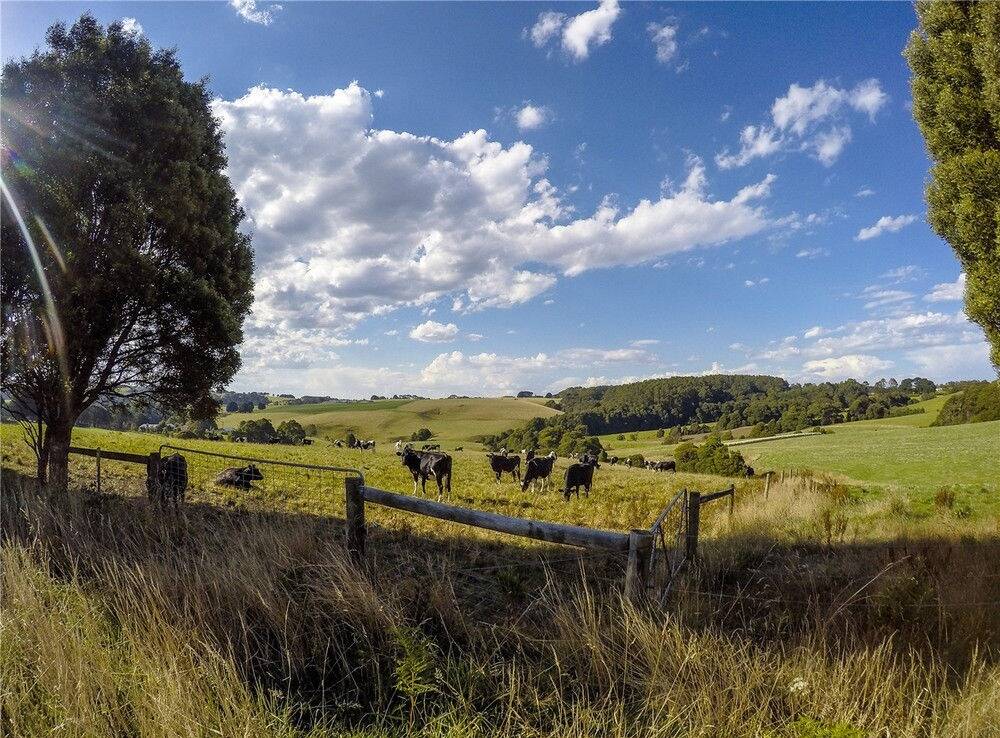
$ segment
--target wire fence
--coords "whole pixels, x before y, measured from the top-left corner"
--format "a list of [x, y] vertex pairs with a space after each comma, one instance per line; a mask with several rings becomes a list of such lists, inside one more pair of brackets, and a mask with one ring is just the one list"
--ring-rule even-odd
[[166, 444], [160, 447], [159, 482], [163, 494], [168, 497], [181, 488], [191, 495], [216, 499], [226, 504], [243, 504], [252, 503], [322, 513], [344, 513], [344, 479], [349, 476], [363, 478], [363, 471], [349, 467], [315, 465], [219, 453]]

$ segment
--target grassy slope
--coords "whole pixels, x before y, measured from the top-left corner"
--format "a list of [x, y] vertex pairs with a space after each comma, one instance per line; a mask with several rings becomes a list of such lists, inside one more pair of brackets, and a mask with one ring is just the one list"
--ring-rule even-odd
[[472, 398], [474, 399], [393, 400], [353, 403], [328, 403], [312, 405], [276, 406], [250, 414], [234, 413], [221, 416], [220, 425], [232, 428], [245, 419], [269, 418], [276, 427], [283, 420], [294, 419], [305, 425], [315, 424], [321, 438], [342, 438], [350, 431], [361, 437], [384, 441], [408, 436], [421, 427], [429, 427], [435, 434], [435, 440], [446, 442], [467, 442], [476, 436], [505, 430], [535, 417], [548, 417], [559, 412], [533, 401], [510, 398]]
[[929, 427], [947, 398], [943, 396], [919, 403], [927, 412], [907, 416], [849, 423], [830, 427], [827, 435], [793, 439], [781, 439], [741, 449], [750, 462], [760, 468], [811, 468], [838, 473], [854, 480], [925, 493], [947, 485], [981, 485], [993, 490], [997, 488], [997, 458], [1000, 453], [1000, 421], [933, 428]]
[[[551, 484], [545, 495], [522, 491], [506, 475], [502, 484], [497, 486], [483, 452], [470, 450], [454, 453], [453, 502], [503, 514], [621, 530], [649, 526], [675, 492], [685, 487], [706, 492], [725, 488], [732, 480], [707, 475], [671, 474], [603, 465], [597, 470], [592, 498], [573, 499], [568, 505], [554, 489], [560, 487], [569, 459], [558, 459]], [[339, 449], [324, 441], [301, 447], [171, 439], [153, 434], [129, 433], [82, 428], [73, 432], [75, 445], [148, 454], [165, 444], [242, 457], [282, 460], [310, 464], [362, 468], [370, 485], [393, 491], [412, 492], [412, 480], [389, 445], [381, 443], [375, 452]], [[238, 465], [238, 461], [188, 454], [192, 489], [190, 499], [238, 505], [249, 500], [296, 511], [339, 515], [343, 513], [343, 495], [340, 475], [294, 472], [278, 467], [261, 467], [266, 479], [250, 494], [217, 487], [210, 482], [222, 468]], [[143, 494], [144, 469], [138, 465], [103, 461], [102, 474], [105, 487]], [[19, 441], [19, 427], [5, 424], [0, 427], [0, 438], [3, 442], [3, 466], [31, 472], [32, 458], [26, 446]], [[444, 531], [467, 534], [469, 529], [374, 507], [371, 516], [378, 523], [399, 522], [418, 530], [436, 534]], [[94, 459], [71, 456], [71, 474], [80, 486], [94, 483]], [[761, 489], [760, 480], [736, 480], [740, 490]]]

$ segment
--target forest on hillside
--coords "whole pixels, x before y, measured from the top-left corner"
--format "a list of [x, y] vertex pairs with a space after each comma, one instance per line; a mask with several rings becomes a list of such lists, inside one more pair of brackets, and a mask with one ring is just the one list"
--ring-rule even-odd
[[875, 419], [908, 412], [907, 406], [921, 399], [934, 396], [938, 385], [926, 378], [884, 379], [870, 385], [851, 379], [838, 383], [790, 384], [783, 378], [763, 375], [710, 375], [661, 378], [620, 385], [588, 388], [574, 387], [559, 393], [558, 400], [564, 414], [546, 419], [536, 419], [519, 428], [482, 439], [488, 447], [531, 448], [573, 453], [596, 444], [586, 439], [597, 435], [659, 429], [669, 429], [716, 422], [721, 430], [754, 425], [754, 435], [767, 435], [854, 420]]

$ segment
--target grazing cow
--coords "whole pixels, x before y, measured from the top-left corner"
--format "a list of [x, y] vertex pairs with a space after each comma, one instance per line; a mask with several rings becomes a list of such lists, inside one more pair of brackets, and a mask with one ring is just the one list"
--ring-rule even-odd
[[464, 447], [460, 446], [453, 449], [457, 452], [458, 451], [463, 451], [464, 449]]
[[593, 482], [593, 475], [595, 468], [599, 468], [598, 462], [593, 456], [587, 455], [587, 462], [575, 463], [568, 468], [565, 474], [565, 482], [563, 491], [565, 500], [569, 502], [571, 492], [575, 492], [579, 498], [579, 487], [583, 485], [585, 492], [585, 496], [589, 497], [589, 493]]
[[491, 468], [495, 475], [497, 483], [499, 484], [503, 473], [510, 473], [515, 480], [520, 481], [521, 477], [520, 470], [520, 457], [516, 455], [512, 456], [500, 454], [488, 453]]
[[214, 479], [216, 484], [235, 487], [239, 489], [250, 490], [253, 481], [263, 480], [263, 475], [256, 465], [252, 464], [242, 468], [236, 467], [227, 468]]
[[399, 454], [403, 465], [411, 472], [414, 482], [414, 494], [417, 493], [418, 478], [421, 483], [421, 493], [426, 496], [426, 482], [429, 476], [435, 478], [438, 488], [438, 498], [439, 502], [446, 488], [449, 499], [451, 494], [452, 460], [447, 453], [417, 451], [407, 445]]
[[400, 439], [395, 442], [395, 452], [397, 455], [401, 454], [402, 449], [403, 447], [403, 443]]
[[526, 461], [525, 473], [522, 484], [522, 491], [526, 491], [530, 485], [534, 493], [535, 482], [540, 481], [541, 491], [544, 493], [556, 459], [555, 452], [551, 452], [547, 456], [539, 457], [534, 457]]
[[148, 485], [149, 499], [162, 503], [170, 503], [176, 506], [184, 502], [185, 491], [189, 482], [187, 460], [177, 452], [160, 460], [155, 476], [155, 484]]
[[344, 444], [343, 443], [341, 440], [336, 440], [334, 444], [336, 448], [342, 448]]
[[670, 471], [676, 473], [676, 462], [672, 460], [667, 460], [654, 463], [653, 470], [663, 472]]
[[536, 453], [535, 449], [522, 449], [522, 455], [524, 455], [526, 463], [535, 457]]
[[423, 451], [436, 450], [440, 450], [440, 444], [425, 444], [422, 448]]
[[619, 460], [619, 457], [615, 456], [613, 456], [609, 458], [609, 463], [610, 465], [614, 465], [618, 464]]
[[755, 472], [753, 468], [748, 466], [746, 469], [745, 475], [747, 478], [751, 478], [755, 476]]

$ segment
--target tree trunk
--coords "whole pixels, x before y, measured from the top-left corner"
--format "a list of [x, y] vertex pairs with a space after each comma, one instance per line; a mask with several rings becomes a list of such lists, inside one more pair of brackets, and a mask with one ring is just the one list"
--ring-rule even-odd
[[58, 492], [65, 492], [68, 488], [68, 460], [73, 422], [59, 421], [48, 426], [47, 431], [48, 461], [48, 483], [51, 490]]

